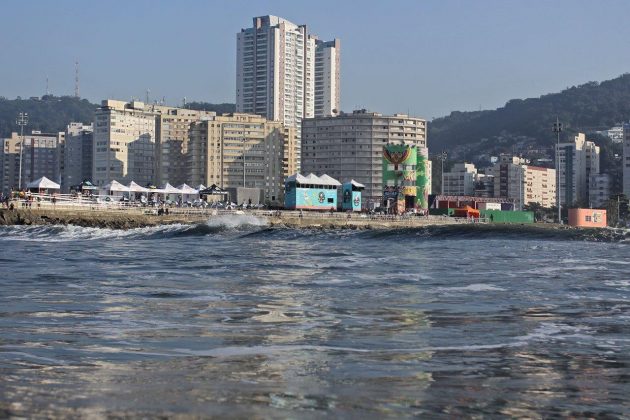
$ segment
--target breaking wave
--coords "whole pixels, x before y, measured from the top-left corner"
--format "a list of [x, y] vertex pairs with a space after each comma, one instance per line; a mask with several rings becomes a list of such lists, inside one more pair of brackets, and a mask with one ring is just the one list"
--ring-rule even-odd
[[339, 229], [270, 227], [265, 219], [245, 214], [211, 216], [205, 223], [193, 224], [173, 224], [123, 230], [117, 229], [57, 225], [35, 226], [8, 226], [0, 227], [0, 240], [44, 241], [111, 240], [127, 239], [144, 240], [215, 235], [238, 238], [254, 237], [287, 240], [299, 240], [305, 237], [316, 237], [320, 239], [341, 240], [349, 239], [394, 240], [438, 240], [461, 239], [479, 240], [483, 239], [608, 242], [630, 244], [630, 229], [578, 229], [563, 227], [539, 225], [453, 225], [382, 229]]
[[630, 229], [606, 228], [602, 229], [578, 229], [565, 227], [532, 225], [506, 225], [497, 224], [493, 225], [460, 225], [430, 226], [414, 228], [364, 231], [360, 234], [367, 237], [386, 240], [391, 238], [402, 239], [471, 239], [475, 240], [484, 239], [543, 240], [566, 241], [582, 241], [630, 243]]
[[267, 225], [266, 221], [250, 215], [223, 215], [210, 218], [206, 223], [196, 224], [173, 224], [129, 229], [125, 230], [104, 228], [82, 227], [73, 225], [35, 226], [14, 226], [0, 227], [0, 240], [13, 240], [43, 242], [93, 240], [148, 239], [157, 239], [173, 237], [202, 236], [216, 234], [228, 234], [232, 232], [238, 233], [242, 232], [246, 233], [255, 231]]

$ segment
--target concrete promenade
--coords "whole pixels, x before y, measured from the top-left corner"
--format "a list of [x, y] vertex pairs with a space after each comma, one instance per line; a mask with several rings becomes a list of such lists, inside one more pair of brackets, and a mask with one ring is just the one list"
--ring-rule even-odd
[[468, 220], [438, 216], [395, 216], [336, 213], [324, 213], [288, 211], [253, 210], [227, 210], [184, 208], [168, 208], [168, 214], [158, 215], [155, 209], [129, 207], [123, 208], [105, 208], [82, 206], [47, 205], [37, 208], [0, 209], [0, 225], [75, 225], [79, 226], [118, 229], [126, 229], [167, 224], [187, 224], [204, 223], [213, 218], [236, 216], [251, 216], [265, 220], [269, 226], [282, 226], [298, 228], [324, 228], [385, 229], [439, 225], [471, 224]]

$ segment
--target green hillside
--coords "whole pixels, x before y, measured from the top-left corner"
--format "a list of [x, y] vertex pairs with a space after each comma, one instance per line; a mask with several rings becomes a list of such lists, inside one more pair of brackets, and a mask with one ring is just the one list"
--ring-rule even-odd
[[[19, 132], [19, 127], [15, 124], [17, 115], [21, 112], [28, 112], [29, 122], [25, 129], [25, 133], [35, 129], [44, 132], [52, 132], [63, 131], [69, 122], [76, 122], [89, 123], [93, 121], [93, 114], [98, 105], [91, 103], [87, 100], [68, 96], [57, 97], [49, 95], [41, 98], [23, 99], [19, 98], [13, 100], [0, 97], [0, 137], [8, 137], [12, 131]], [[204, 102], [193, 102], [188, 104], [186, 108], [213, 111], [219, 113], [234, 112], [236, 105], [227, 103], [215, 104]]]
[[591, 133], [609, 128], [620, 122], [630, 120], [630, 74], [625, 74], [617, 78], [599, 83], [591, 82], [578, 86], [574, 86], [558, 93], [549, 94], [536, 98], [510, 100], [505, 106], [495, 110], [468, 112], [454, 112], [447, 116], [433, 120], [429, 125], [429, 147], [434, 151], [446, 149], [458, 157], [471, 159], [476, 155], [487, 153], [510, 152], [516, 149], [520, 152], [540, 146], [552, 146], [556, 139], [551, 130], [557, 116], [564, 125], [566, 131], [565, 136], [573, 135], [578, 132]]
[[52, 132], [63, 131], [69, 122], [79, 122], [88, 123], [93, 120], [93, 113], [97, 106], [84, 99], [80, 99], [66, 96], [62, 97], [45, 96], [40, 99], [19, 99], [11, 100], [4, 98], [0, 98], [0, 137], [9, 136], [12, 131], [19, 132], [19, 127], [15, 124], [17, 115], [21, 112], [29, 113], [29, 122], [25, 129], [25, 133], [35, 129], [44, 132]]

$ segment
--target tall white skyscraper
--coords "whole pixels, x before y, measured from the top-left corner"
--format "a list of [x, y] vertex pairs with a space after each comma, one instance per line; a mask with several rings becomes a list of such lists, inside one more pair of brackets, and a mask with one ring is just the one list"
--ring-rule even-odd
[[[295, 127], [297, 136], [301, 138], [301, 122], [303, 118], [331, 115], [333, 109], [339, 109], [339, 65], [340, 45], [338, 40], [323, 42], [308, 33], [306, 25], [296, 25], [282, 18], [274, 16], [263, 16], [253, 18], [253, 27], [242, 29], [237, 36], [236, 112], [260, 115], [270, 120], [283, 122], [286, 127]], [[298, 169], [301, 155], [301, 141], [296, 141], [296, 155]]]
[[588, 206], [588, 197], [591, 175], [599, 174], [600, 148], [590, 141], [588, 141], [583, 133], [578, 133], [571, 142], [565, 142], [556, 146], [556, 169], [559, 173], [559, 194], [560, 202], [563, 207], [577, 205]]

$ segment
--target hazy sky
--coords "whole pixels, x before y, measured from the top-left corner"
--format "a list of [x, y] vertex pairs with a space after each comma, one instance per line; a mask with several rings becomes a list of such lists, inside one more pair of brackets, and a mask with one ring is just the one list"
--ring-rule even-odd
[[180, 104], [182, 99], [216, 102], [235, 102], [235, 33], [251, 25], [251, 17], [273, 14], [310, 27], [311, 32], [326, 40], [339, 37], [342, 44], [342, 110], [363, 108], [386, 113], [405, 112], [431, 119], [454, 111], [496, 108], [510, 99], [536, 96], [593, 80], [602, 81], [630, 71], [630, 1], [534, 0], [497, 0], [323, 1], [239, 1], [189, 1], [121, 0], [93, 1], [49, 0], [45, 1], [1, 0], [0, 5], [0, 95], [8, 98], [38, 96], [45, 93], [47, 75], [51, 93], [58, 95], [72, 94], [74, 87], [74, 60], [80, 60], [80, 95], [95, 102], [108, 97], [118, 99], [143, 98], [148, 87], [153, 99], [165, 97], [168, 104]]

